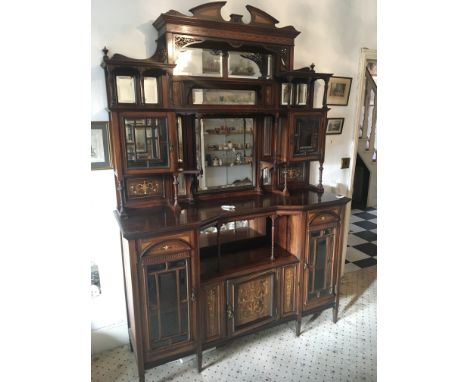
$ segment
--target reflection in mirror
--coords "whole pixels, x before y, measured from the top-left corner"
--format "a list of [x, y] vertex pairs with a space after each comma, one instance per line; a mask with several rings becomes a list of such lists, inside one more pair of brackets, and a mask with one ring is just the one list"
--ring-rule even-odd
[[228, 70], [229, 77], [246, 78], [260, 78], [262, 75], [259, 65], [257, 64], [261, 59], [261, 55], [252, 53], [240, 52], [229, 52], [229, 57], [228, 64], [229, 72]]
[[235, 90], [213, 89], [192, 89], [192, 96], [193, 104], [202, 104], [219, 105], [217, 104], [226, 105], [255, 105], [256, 99], [256, 92], [253, 90]]
[[263, 185], [271, 185], [271, 172], [269, 168], [264, 168], [262, 171], [262, 177]]
[[273, 64], [272, 55], [266, 54], [243, 52], [230, 51], [228, 54], [228, 76], [234, 78], [250, 78], [254, 79], [263, 78], [269, 79], [272, 78], [273, 68]]
[[291, 104], [292, 94], [292, 84], [288, 83], [283, 83], [281, 86], [281, 105], [289, 105]]
[[307, 95], [308, 85], [306, 84], [297, 84], [296, 87], [296, 104], [299, 105], [306, 105], [307, 103]]
[[178, 163], [181, 168], [183, 168], [184, 154], [183, 138], [182, 123], [182, 119], [179, 115], [177, 118], [177, 128], [178, 148]]
[[198, 76], [221, 77], [222, 73], [221, 69], [222, 67], [222, 56], [220, 51], [216, 51], [204, 49], [188, 48], [183, 48], [177, 49], [176, 47], [176, 66], [173, 72], [174, 75], [187, 75]]
[[157, 79], [154, 77], [144, 77], [144, 102], [147, 104], [157, 104], [158, 102], [158, 94]]
[[325, 86], [325, 81], [321, 79], [317, 79], [314, 83], [313, 102], [314, 108], [321, 108], [325, 106], [327, 105], [323, 105], [323, 98]]
[[134, 76], [116, 76], [117, 93], [118, 103], [135, 103], [135, 91]]

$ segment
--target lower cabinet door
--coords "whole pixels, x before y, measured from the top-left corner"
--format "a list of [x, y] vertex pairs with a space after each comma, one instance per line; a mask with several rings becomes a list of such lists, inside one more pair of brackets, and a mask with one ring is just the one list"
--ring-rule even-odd
[[225, 299], [224, 282], [202, 285], [202, 317], [204, 329], [204, 335], [203, 340], [205, 343], [222, 339], [225, 335], [225, 316], [226, 306]]
[[287, 266], [280, 269], [281, 285], [281, 316], [284, 317], [290, 315], [296, 314], [296, 287], [297, 283], [296, 279], [297, 269], [295, 264], [291, 266]]
[[309, 227], [307, 242], [308, 252], [305, 260], [304, 281], [304, 308], [308, 309], [327, 301], [333, 299], [334, 293], [334, 271], [336, 250], [335, 246], [336, 234], [336, 227], [330, 226], [327, 228], [320, 229], [313, 227]]
[[275, 298], [275, 290], [277, 287], [277, 278], [275, 270], [263, 272], [227, 281], [227, 312], [228, 334], [235, 335], [266, 324], [275, 320], [277, 315], [277, 310]]
[[144, 321], [143, 329], [147, 352], [180, 348], [193, 343], [194, 333], [194, 302], [192, 282], [190, 251], [162, 256], [148, 256], [142, 260], [143, 303]]

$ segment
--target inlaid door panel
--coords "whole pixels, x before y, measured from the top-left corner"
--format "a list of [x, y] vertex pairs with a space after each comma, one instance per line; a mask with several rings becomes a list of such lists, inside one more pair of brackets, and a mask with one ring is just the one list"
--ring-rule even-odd
[[277, 282], [276, 273], [274, 270], [227, 281], [228, 302], [227, 309], [228, 330], [230, 335], [238, 334], [259, 326], [264, 325], [276, 319], [277, 311], [275, 300], [275, 293]]
[[224, 282], [212, 284], [202, 286], [203, 300], [202, 313], [203, 311], [204, 337], [204, 342], [208, 342], [220, 339], [225, 336], [225, 309], [226, 305], [225, 300]]
[[281, 306], [281, 315], [285, 316], [296, 313], [296, 284], [297, 286], [296, 277], [296, 265], [281, 268], [281, 283], [282, 285], [281, 289], [282, 293]]

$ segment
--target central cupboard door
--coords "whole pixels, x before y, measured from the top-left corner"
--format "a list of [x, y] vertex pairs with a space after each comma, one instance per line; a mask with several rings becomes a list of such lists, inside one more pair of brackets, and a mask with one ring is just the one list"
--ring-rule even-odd
[[275, 291], [277, 283], [276, 271], [267, 271], [260, 273], [227, 281], [228, 303], [227, 312], [228, 331], [230, 335], [236, 335], [276, 320], [277, 310], [275, 298]]

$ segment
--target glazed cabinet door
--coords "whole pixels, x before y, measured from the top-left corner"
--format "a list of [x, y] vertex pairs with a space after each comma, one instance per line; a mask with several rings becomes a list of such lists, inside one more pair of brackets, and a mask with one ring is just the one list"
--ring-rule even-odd
[[194, 340], [195, 295], [193, 282], [191, 249], [188, 244], [182, 241], [168, 241], [162, 243], [144, 256], [141, 261], [141, 281], [143, 316], [143, 326], [145, 349], [148, 354], [154, 351], [177, 349], [191, 344]]
[[289, 156], [289, 161], [319, 160], [321, 157], [324, 150], [324, 119], [320, 114], [308, 113], [291, 113], [290, 118]]
[[275, 293], [277, 282], [277, 275], [275, 270], [263, 272], [227, 281], [227, 313], [228, 331], [229, 335], [235, 335], [266, 324], [275, 320], [277, 315], [277, 309], [275, 299]]
[[173, 142], [176, 142], [175, 129], [175, 117], [173, 113], [146, 113], [128, 112], [122, 114], [120, 119], [122, 142], [122, 156], [124, 160], [124, 167], [127, 174], [139, 174], [149, 172], [153, 173], [173, 171], [175, 167], [175, 152], [176, 148]]
[[323, 302], [333, 296], [334, 291], [333, 288], [333, 279], [335, 262], [336, 230], [336, 226], [329, 225], [327, 228], [310, 226], [307, 233], [307, 239], [306, 256], [304, 266], [304, 309], [306, 310]]

